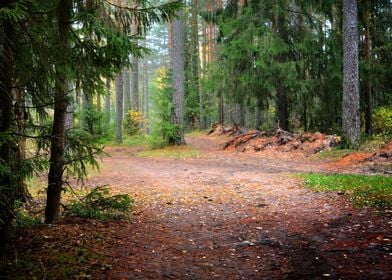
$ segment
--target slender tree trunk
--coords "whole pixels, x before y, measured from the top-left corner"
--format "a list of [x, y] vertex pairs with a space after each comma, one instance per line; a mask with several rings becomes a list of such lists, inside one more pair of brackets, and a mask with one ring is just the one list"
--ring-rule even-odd
[[131, 109], [131, 104], [130, 100], [131, 94], [131, 73], [129, 69], [126, 69], [123, 73], [124, 92], [123, 95], [124, 100], [123, 105], [124, 103], [123, 114], [124, 119], [126, 115], [128, 110]]
[[[73, 108], [73, 100], [70, 101], [72, 102], [68, 102], [68, 104], [66, 112], [66, 120], [65, 129], [68, 130], [72, 129], [74, 125]], [[77, 98], [74, 84], [72, 81], [68, 81], [67, 85], [68, 95], [72, 97], [72, 99], [75, 98]]]
[[[12, 95], [15, 96], [15, 108], [16, 114], [17, 128], [18, 134], [23, 135], [25, 134], [25, 120], [26, 116], [25, 107], [25, 102], [22, 89], [19, 88], [14, 89], [15, 94]], [[16, 182], [17, 186], [16, 193], [16, 198], [21, 200], [24, 203], [32, 201], [32, 198], [27, 188], [27, 185], [25, 181], [25, 177], [23, 173], [17, 172], [16, 176], [17, 176]], [[19, 136], [17, 145], [15, 166], [16, 170], [23, 170], [23, 164], [26, 159], [26, 138], [22, 136]]]
[[111, 118], [111, 100], [110, 102], [111, 96], [111, 83], [110, 79], [107, 78], [106, 81], [106, 95], [104, 101], [105, 114], [106, 118], [105, 117], [106, 127], [108, 127], [110, 126]]
[[370, 5], [369, 0], [364, 0], [364, 5], [365, 7], [364, 16], [365, 38], [364, 55], [366, 62], [367, 68], [367, 72], [364, 91], [365, 91], [365, 131], [367, 135], [372, 135], [372, 86], [370, 78], [371, 57], [370, 52], [371, 39], [370, 32]]
[[357, 147], [359, 143], [360, 133], [360, 119], [359, 84], [358, 61], [358, 13], [356, 0], [343, 0], [343, 81], [343, 129], [344, 135], [347, 139], [351, 147]]
[[[139, 76], [139, 58], [135, 56], [133, 58], [132, 56], [131, 77], [131, 108], [134, 111], [139, 111], [139, 86], [138, 82]], [[132, 21], [131, 28], [131, 35], [135, 36], [138, 35], [138, 23], [136, 18], [135, 17]], [[137, 8], [138, 4], [138, 0], [132, 0], [132, 6], [133, 8]]]
[[169, 24], [169, 56], [172, 57], [173, 43], [173, 21], [170, 21]]
[[63, 174], [65, 161], [64, 157], [65, 141], [65, 122], [68, 104], [69, 100], [67, 84], [67, 63], [65, 58], [67, 58], [69, 54], [69, 39], [70, 15], [72, 8], [72, 0], [60, 0], [58, 8], [58, 17], [59, 21], [58, 25], [59, 47], [64, 61], [59, 61], [56, 67], [56, 72], [57, 78], [56, 85], [55, 100], [54, 117], [51, 138], [51, 146], [50, 165], [48, 178], [47, 201], [45, 212], [45, 223], [51, 223], [55, 221], [59, 215], [59, 211], [63, 179]]
[[[224, 119], [225, 106], [224, 103], [224, 93], [222, 90], [219, 95], [219, 117], [219, 124], [220, 122], [223, 126], [225, 120]], [[219, 45], [218, 43], [215, 47], [215, 58], [218, 58], [219, 56], [219, 52], [220, 50]], [[217, 7], [220, 12], [223, 8], [223, 4], [221, 0], [218, 0], [217, 3]]]
[[175, 19], [173, 23], [173, 42], [172, 59], [173, 81], [173, 89], [174, 91], [172, 99], [172, 103], [174, 108], [172, 114], [172, 121], [177, 127], [177, 132], [176, 139], [172, 139], [172, 144], [180, 145], [185, 144], [184, 133], [184, 85], [185, 81], [184, 54], [184, 32], [183, 13], [181, 10], [178, 14], [178, 18]]
[[146, 124], [145, 122], [146, 128], [146, 133], [148, 134], [150, 130], [149, 129], [149, 84], [148, 65], [148, 61], [146, 58], [144, 61], [144, 77], [145, 91], [144, 95], [145, 101], [145, 108], [144, 113]]
[[208, 42], [207, 33], [207, 28], [205, 23], [203, 21], [202, 26], [202, 64], [201, 62], [202, 67], [200, 70], [200, 80], [199, 84], [200, 92], [200, 100], [202, 108], [204, 115], [204, 117], [202, 121], [203, 126], [206, 127], [207, 125], [207, 118], [205, 115], [204, 107], [205, 108], [207, 102], [206, 95], [202, 86], [202, 77], [205, 77], [207, 68], [207, 60], [208, 62], [207, 49]]
[[133, 57], [132, 68], [132, 84], [131, 88], [132, 92], [132, 110], [137, 111], [138, 111], [139, 107], [139, 103], [138, 82], [139, 71], [138, 70], [138, 59], [137, 57]]
[[141, 87], [140, 98], [139, 110], [142, 115], [144, 116], [145, 104], [145, 81], [144, 83], [145, 77], [144, 79], [145, 71], [145, 65], [144, 60], [145, 62], [144, 58], [141, 62], [140, 69], [141, 73], [140, 74]]
[[261, 127], [263, 123], [264, 119], [263, 119], [262, 102], [261, 100], [257, 99], [256, 102], [256, 106], [255, 111], [256, 117], [255, 128], [261, 130]]
[[207, 23], [207, 31], [206, 31], [208, 35], [208, 62], [212, 62], [214, 58], [214, 27], [213, 19], [214, 13], [214, 4], [212, 0], [209, 0], [205, 3], [207, 3], [207, 10], [209, 14], [210, 20], [211, 21]]
[[122, 131], [123, 111], [123, 77], [122, 73], [118, 73], [115, 79], [116, 95], [116, 142], [118, 143], [122, 143]]

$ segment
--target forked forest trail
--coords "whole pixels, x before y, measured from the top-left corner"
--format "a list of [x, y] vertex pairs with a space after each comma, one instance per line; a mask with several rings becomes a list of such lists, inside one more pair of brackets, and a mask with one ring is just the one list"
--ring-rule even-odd
[[136, 200], [135, 214], [130, 223], [112, 225], [112, 242], [107, 242], [105, 249], [111, 269], [95, 275], [96, 278], [113, 279], [392, 279], [391, 232], [392, 224], [390, 215], [379, 215], [370, 209], [355, 209], [342, 196], [335, 193], [319, 193], [306, 189], [301, 181], [294, 174], [300, 172], [324, 171], [325, 164], [303, 160], [268, 159], [218, 151], [218, 145], [213, 138], [201, 136], [187, 139], [188, 143], [202, 150], [204, 154], [199, 158], [183, 159], [136, 157], [133, 149], [117, 148], [110, 149], [111, 157], [104, 158], [102, 172], [88, 180], [91, 185], [108, 184], [117, 192], [131, 193]]

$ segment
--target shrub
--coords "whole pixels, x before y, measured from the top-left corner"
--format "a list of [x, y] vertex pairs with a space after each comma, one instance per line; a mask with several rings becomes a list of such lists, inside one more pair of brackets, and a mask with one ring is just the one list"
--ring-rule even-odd
[[145, 123], [145, 120], [142, 114], [143, 113], [141, 113], [137, 111], [129, 110], [126, 115], [123, 124], [124, 129], [126, 134], [132, 136], [140, 133], [142, 125]]
[[19, 200], [18, 200], [14, 202], [15, 214], [15, 218], [16, 226], [19, 228], [29, 228], [41, 225], [42, 224], [41, 219], [39, 216], [31, 214], [31, 212], [27, 210], [26, 209], [24, 204]]
[[99, 220], [116, 219], [122, 218], [126, 215], [124, 214], [131, 209], [134, 203], [130, 196], [126, 194], [111, 195], [109, 188], [106, 186], [98, 186], [93, 189], [85, 196], [76, 200], [71, 201], [67, 206], [64, 214], [67, 216], [74, 216], [84, 218], [95, 219]]
[[376, 109], [373, 114], [373, 128], [375, 133], [378, 134], [385, 136], [392, 136], [392, 108], [390, 107], [381, 107], [377, 109]]

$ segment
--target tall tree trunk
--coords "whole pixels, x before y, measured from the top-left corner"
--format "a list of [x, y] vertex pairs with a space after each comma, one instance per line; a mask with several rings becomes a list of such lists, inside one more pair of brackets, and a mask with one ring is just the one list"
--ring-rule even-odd
[[[225, 120], [224, 119], [225, 106], [224, 103], [224, 93], [222, 90], [219, 95], [219, 104], [218, 108], [219, 112], [219, 124], [220, 122], [223, 126]], [[221, 0], [220, 0], [218, 1], [217, 2], [217, 8], [220, 12], [223, 8], [223, 4]], [[219, 45], [218, 43], [215, 47], [215, 54], [216, 58], [219, 57], [219, 52], [220, 50]]]
[[144, 59], [144, 84], [145, 90], [144, 94], [145, 102], [144, 116], [146, 123], [145, 122], [146, 129], [146, 133], [148, 134], [150, 130], [149, 129], [149, 84], [148, 65], [148, 60], [146, 59]]
[[111, 83], [110, 79], [107, 78], [106, 81], [106, 93], [104, 101], [105, 115], [105, 121], [106, 127], [108, 127], [110, 126], [111, 118], [111, 100], [110, 102], [111, 96]]
[[[132, 102], [131, 107], [133, 111], [138, 111], [139, 109], [139, 90], [138, 79], [139, 73], [138, 69], [139, 65], [139, 61], [138, 57], [134, 56], [132, 59], [132, 65], [131, 70], [132, 68], [131, 88]], [[131, 31], [131, 35], [137, 35], [138, 33], [138, 23], [136, 18], [132, 20]], [[138, 4], [138, 0], [133, 0], [132, 5], [133, 8], [137, 8]]]
[[63, 58], [59, 60], [56, 66], [56, 83], [55, 100], [54, 117], [51, 138], [51, 144], [50, 165], [48, 178], [47, 201], [45, 212], [45, 223], [52, 223], [59, 215], [59, 211], [63, 179], [63, 174], [65, 161], [64, 157], [65, 139], [65, 122], [69, 98], [67, 84], [67, 69], [68, 67], [66, 59], [69, 54], [69, 39], [70, 15], [72, 8], [72, 0], [60, 0], [58, 7], [58, 25], [59, 51]]
[[349, 143], [350, 147], [357, 147], [359, 143], [360, 133], [360, 111], [359, 84], [358, 61], [358, 13], [356, 0], [343, 0], [343, 120], [342, 118], [344, 136], [346, 137]]
[[[202, 86], [202, 77], [205, 77], [206, 73], [207, 65], [207, 46], [208, 42], [206, 29], [206, 25], [203, 21], [202, 26], [202, 59], [200, 69], [199, 89], [200, 95], [199, 94], [200, 103], [201, 107], [202, 105], [203, 114], [204, 112], [205, 104], [207, 100], [206, 99], [206, 95]], [[204, 113], [204, 118], [202, 120], [202, 126], [205, 127], [207, 126], [207, 119], [205, 115]]]
[[69, 102], [67, 107], [66, 114], [66, 120], [65, 129], [68, 130], [72, 129], [74, 125], [73, 106], [74, 97], [76, 100], [77, 96], [75, 89], [75, 86], [73, 82], [72, 81], [68, 81], [67, 86], [68, 93], [72, 98], [71, 102]]
[[255, 113], [256, 117], [255, 128], [259, 130], [261, 130], [261, 126], [263, 125], [264, 117], [262, 107], [262, 101], [259, 99], [256, 100]]
[[175, 139], [172, 139], [172, 144], [180, 145], [185, 144], [184, 133], [184, 85], [185, 81], [184, 66], [184, 32], [183, 13], [181, 10], [178, 14], [178, 18], [175, 19], [173, 23], [173, 47], [172, 54], [173, 88], [174, 91], [172, 99], [173, 108], [172, 117], [172, 123], [177, 126], [177, 134]]
[[122, 131], [123, 111], [123, 77], [122, 73], [118, 73], [120, 74], [117, 74], [115, 79], [116, 95], [116, 143], [122, 143]]
[[140, 60], [136, 57], [133, 57], [132, 60], [132, 80], [131, 78], [132, 86], [131, 84], [132, 100], [131, 107], [133, 111], [138, 111], [139, 109], [139, 95], [138, 90], [139, 92], [138, 78], [139, 74], [138, 67], [138, 60]]
[[[23, 135], [25, 134], [25, 120], [26, 116], [25, 107], [25, 102], [23, 94], [23, 90], [20, 88], [15, 88], [13, 96], [15, 96], [15, 105], [17, 128], [18, 134], [19, 134], [17, 147], [16, 152], [16, 157], [15, 166], [16, 170], [23, 170], [23, 164], [26, 159], [26, 139]], [[21, 200], [23, 202], [31, 202], [32, 198], [27, 188], [27, 185], [25, 181], [25, 177], [23, 173], [17, 172], [16, 177], [16, 182], [17, 186], [16, 193], [16, 198]]]
[[125, 117], [129, 109], [131, 109], [131, 104], [130, 100], [131, 94], [131, 79], [130, 75], [131, 75], [130, 69], [126, 69], [123, 73], [124, 92], [123, 95], [124, 100], [123, 104], [123, 112], [124, 110], [123, 116]]
[[367, 73], [365, 81], [365, 86], [364, 90], [365, 94], [365, 131], [367, 135], [372, 135], [372, 86], [370, 76], [371, 59], [370, 48], [371, 43], [370, 28], [370, 5], [369, 0], [364, 0], [365, 11], [363, 16], [364, 18], [365, 35], [364, 56], [367, 67]]
[[170, 21], [169, 24], [169, 56], [172, 57], [173, 43], [173, 21]]
[[[276, 92], [277, 114], [277, 122], [278, 126], [284, 130], [289, 130], [289, 116], [288, 103], [287, 90], [279, 78], [276, 82]], [[273, 25], [273, 29], [277, 36], [280, 36], [283, 41], [287, 44], [288, 42], [288, 37], [287, 24], [285, 16], [281, 11], [277, 11], [274, 15]], [[279, 55], [278, 59], [279, 63], [285, 63], [287, 60], [287, 54], [284, 53]], [[281, 3], [282, 7], [286, 7], [286, 1], [283, 2], [285, 3]], [[282, 76], [286, 73], [281, 73]]]
[[207, 9], [210, 14], [211, 21], [208, 24], [208, 33], [209, 41], [208, 39], [209, 44], [208, 48], [209, 54], [208, 53], [209, 61], [210, 62], [214, 61], [214, 51], [215, 33], [215, 27], [213, 22], [214, 12], [214, 8], [213, 1], [209, 0], [208, 3]]

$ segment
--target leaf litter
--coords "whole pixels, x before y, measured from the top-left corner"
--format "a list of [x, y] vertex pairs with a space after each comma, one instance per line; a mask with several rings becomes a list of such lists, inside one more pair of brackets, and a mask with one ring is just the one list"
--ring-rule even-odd
[[[187, 139], [188, 143], [202, 151], [202, 157], [177, 159], [165, 158], [140, 158], [123, 146], [119, 151], [111, 150], [111, 157], [105, 157], [101, 172], [93, 175], [88, 182], [89, 186], [110, 185], [113, 193], [130, 193], [135, 200], [133, 215], [129, 220], [103, 222], [74, 218], [67, 218], [52, 226], [44, 226], [24, 230], [7, 250], [6, 257], [9, 265], [4, 275], [9, 277], [68, 279], [73, 278], [114, 279], [239, 279], [392, 279], [391, 211], [381, 212], [370, 208], [354, 208], [343, 196], [336, 193], [313, 192], [303, 187], [301, 180], [291, 175], [298, 172], [326, 172], [326, 163], [298, 159], [265, 157], [245, 155], [236, 151], [223, 151], [219, 149], [222, 139], [216, 136], [196, 136]], [[17, 266], [18, 271], [10, 269]]]

